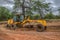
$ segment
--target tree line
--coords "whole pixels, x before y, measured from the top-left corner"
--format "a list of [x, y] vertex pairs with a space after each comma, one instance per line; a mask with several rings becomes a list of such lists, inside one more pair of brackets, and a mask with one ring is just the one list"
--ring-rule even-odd
[[[22, 0], [14, 0], [14, 4], [13, 9], [15, 11], [12, 12], [6, 8], [1, 6], [0, 7], [0, 20], [7, 20], [13, 17], [14, 13], [15, 13], [20, 10], [20, 8], [24, 7], [25, 8], [24, 12], [25, 11], [24, 15], [29, 15], [29, 16], [33, 15], [37, 18], [41, 18], [39, 17], [46, 19], [60, 19], [60, 9], [58, 9], [59, 13], [58, 15], [54, 15], [51, 11], [51, 9], [49, 5], [52, 3], [45, 3], [38, 0], [37, 1], [35, 0], [29, 0], [29, 2], [24, 1], [25, 3], [23, 6]], [[26, 5], [27, 4], [29, 5]], [[34, 15], [35, 14], [37, 15]]]

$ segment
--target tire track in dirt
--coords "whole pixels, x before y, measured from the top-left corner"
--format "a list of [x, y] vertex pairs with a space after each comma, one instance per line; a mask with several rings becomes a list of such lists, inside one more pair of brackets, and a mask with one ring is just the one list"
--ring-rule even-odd
[[18, 31], [14, 30], [16, 31], [12, 30], [8, 30], [3, 27], [5, 25], [0, 25], [0, 39], [3, 40], [60, 40], [60, 32], [40, 32], [28, 31]]

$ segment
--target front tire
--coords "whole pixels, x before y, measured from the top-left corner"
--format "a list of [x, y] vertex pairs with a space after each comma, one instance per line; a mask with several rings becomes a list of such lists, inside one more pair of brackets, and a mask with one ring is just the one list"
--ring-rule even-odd
[[45, 31], [45, 27], [41, 24], [38, 24], [36, 30], [36, 31], [41, 32]]

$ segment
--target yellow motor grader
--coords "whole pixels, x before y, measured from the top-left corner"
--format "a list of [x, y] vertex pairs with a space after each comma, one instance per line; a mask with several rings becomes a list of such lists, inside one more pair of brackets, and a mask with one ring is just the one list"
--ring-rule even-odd
[[41, 32], [46, 30], [47, 24], [45, 20], [44, 19], [40, 19], [34, 20], [36, 19], [30, 19], [30, 17], [28, 16], [24, 17], [22, 14], [18, 14], [16, 15], [11, 19], [9, 19], [7, 24], [7, 28], [14, 29], [14, 30], [18, 28], [28, 28], [29, 30], [29, 27], [31, 31], [31, 29], [35, 29], [37, 31]]

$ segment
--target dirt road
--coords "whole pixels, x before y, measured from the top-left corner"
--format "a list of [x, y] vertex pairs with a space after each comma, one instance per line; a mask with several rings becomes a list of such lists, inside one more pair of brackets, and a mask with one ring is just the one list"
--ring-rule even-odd
[[59, 32], [55, 31], [53, 32], [51, 31], [40, 32], [30, 31], [20, 31], [8, 30], [3, 27], [5, 25], [0, 25], [0, 40], [60, 40], [60, 32], [58, 31]]

